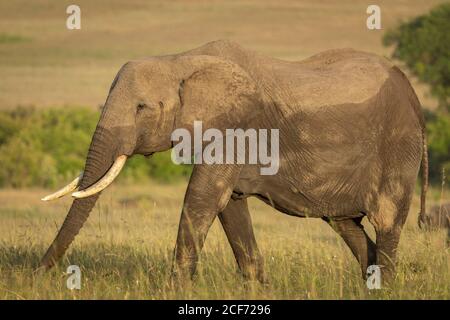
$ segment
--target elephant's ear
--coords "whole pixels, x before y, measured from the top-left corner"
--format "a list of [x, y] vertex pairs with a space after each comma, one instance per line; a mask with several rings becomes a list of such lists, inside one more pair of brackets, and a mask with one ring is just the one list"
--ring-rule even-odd
[[191, 128], [194, 121], [203, 121], [203, 128], [216, 128], [221, 129], [237, 127], [245, 127], [249, 119], [254, 117], [256, 113], [260, 110], [258, 104], [261, 99], [256, 84], [246, 71], [236, 64], [229, 61], [213, 57], [207, 57], [207, 63], [198, 64], [201, 66], [193, 72], [181, 82], [179, 92], [181, 106], [178, 112], [177, 119], [177, 127]]

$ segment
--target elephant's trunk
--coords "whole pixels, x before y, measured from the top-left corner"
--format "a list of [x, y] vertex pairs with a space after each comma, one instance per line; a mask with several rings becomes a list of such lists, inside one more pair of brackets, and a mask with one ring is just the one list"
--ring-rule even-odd
[[[65, 220], [56, 237], [44, 256], [41, 262], [41, 267], [49, 269], [60, 259], [76, 236], [87, 219], [99, 196], [99, 192], [86, 198], [74, 200]], [[84, 173], [79, 185], [81, 191], [98, 181], [108, 171], [117, 155], [117, 148], [113, 147], [115, 144], [109, 131], [98, 126], [93, 136], [87, 157]]]

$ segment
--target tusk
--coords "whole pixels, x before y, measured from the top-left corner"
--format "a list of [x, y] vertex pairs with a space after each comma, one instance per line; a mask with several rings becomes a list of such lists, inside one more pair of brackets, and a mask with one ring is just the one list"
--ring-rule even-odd
[[41, 199], [43, 201], [48, 201], [63, 197], [65, 195], [75, 190], [76, 190], [83, 175], [83, 173], [80, 174], [80, 175], [67, 185], [59, 190], [51, 194], [46, 196]]
[[115, 161], [111, 167], [105, 175], [97, 182], [88, 188], [84, 190], [78, 191], [71, 194], [75, 198], [85, 198], [100, 192], [110, 185], [119, 174], [124, 165], [126, 161], [127, 157], [126, 155], [120, 155]]

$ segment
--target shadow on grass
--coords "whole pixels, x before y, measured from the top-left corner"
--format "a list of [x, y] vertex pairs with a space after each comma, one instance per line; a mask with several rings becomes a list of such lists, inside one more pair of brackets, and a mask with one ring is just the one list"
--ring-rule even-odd
[[[250, 291], [242, 281], [243, 279], [235, 270], [232, 265], [224, 265], [216, 255], [207, 257], [199, 265], [199, 270], [189, 291], [184, 290], [184, 286], [172, 286], [170, 279], [172, 267], [172, 250], [155, 250], [139, 247], [132, 247], [128, 246], [95, 244], [87, 248], [77, 247], [69, 251], [54, 268], [47, 272], [41, 273], [34, 273], [45, 251], [44, 246], [12, 246], [0, 245], [0, 272], [2, 279], [0, 286], [0, 299], [3, 291], [4, 297], [16, 299], [11, 294], [17, 293], [23, 298], [47, 298], [51, 299], [82, 298], [106, 299], [113, 298], [158, 299], [205, 298], [209, 297], [216, 299], [230, 294], [230, 286], [234, 288], [235, 292], [242, 291], [243, 296]], [[66, 268], [71, 265], [76, 265], [80, 267], [82, 280], [82, 290], [74, 292], [66, 288], [66, 282], [69, 276]], [[214, 287], [215, 282], [219, 283]]]
[[[90, 273], [100, 273], [104, 274], [113, 273], [118, 273], [123, 277], [130, 276], [135, 273], [139, 273], [149, 271], [160, 273], [165, 273], [171, 269], [171, 252], [161, 250], [151, 252], [145, 249], [131, 247], [129, 246], [113, 246], [97, 244], [95, 245], [90, 245], [89, 248], [75, 248], [69, 251], [57, 264], [50, 272], [54, 270], [65, 272], [68, 266], [73, 265], [77, 265], [83, 270]], [[0, 245], [0, 267], [3, 272], [28, 269], [33, 270], [38, 267], [41, 259], [45, 253], [45, 248], [41, 246], [14, 246]]]

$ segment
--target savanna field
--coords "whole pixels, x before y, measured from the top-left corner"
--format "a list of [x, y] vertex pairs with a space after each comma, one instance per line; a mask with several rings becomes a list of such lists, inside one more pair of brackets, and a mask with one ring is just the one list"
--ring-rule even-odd
[[[85, 225], [59, 264], [47, 274], [37, 274], [33, 272], [63, 222], [71, 203], [70, 196], [46, 204], [39, 199], [68, 182], [83, 168], [84, 160], [99, 113], [115, 74], [122, 64], [129, 60], [145, 56], [166, 54], [187, 50], [216, 39], [231, 39], [259, 52], [286, 60], [299, 60], [329, 48], [350, 47], [389, 56], [391, 49], [382, 45], [382, 32], [409, 18], [426, 12], [444, 1], [377, 1], [383, 9], [383, 30], [368, 33], [364, 26], [366, 1], [355, 1], [217, 1], [77, 1], [82, 9], [82, 30], [70, 32], [65, 28], [65, 9], [68, 4], [49, 0], [28, 2], [16, 0], [0, 2], [0, 299], [450, 299], [450, 252], [446, 230], [423, 232], [417, 225], [420, 189], [418, 183], [408, 219], [400, 240], [398, 262], [398, 275], [391, 288], [368, 290], [360, 275], [358, 263], [342, 239], [321, 219], [302, 219], [285, 215], [253, 198], [249, 203], [258, 245], [265, 259], [267, 285], [245, 280], [239, 273], [230, 246], [217, 218], [209, 232], [194, 281], [187, 288], [171, 287], [169, 280], [179, 220], [190, 168], [171, 165], [167, 152], [150, 159], [137, 157], [129, 162], [116, 183], [104, 191]], [[427, 207], [449, 200], [448, 184], [443, 187], [437, 178], [428, 191]], [[428, 94], [429, 88], [412, 77], [412, 82], [424, 107], [428, 110], [437, 109], [436, 101]], [[69, 264], [81, 267], [81, 290], [68, 290], [66, 270]], [[373, 228], [364, 220], [367, 232], [374, 239]], [[445, 155], [447, 145], [441, 142], [440, 148]]]
[[[302, 219], [283, 215], [258, 200], [250, 201], [250, 208], [258, 243], [264, 257], [268, 281], [267, 285], [246, 281], [240, 276], [230, 247], [218, 219], [209, 232], [199, 265], [197, 276], [191, 287], [179, 291], [169, 285], [172, 255], [177, 233], [179, 216], [186, 184], [181, 182], [171, 185], [150, 182], [139, 186], [113, 186], [104, 192], [85, 226], [56, 269], [43, 275], [33, 275], [33, 271], [59, 228], [70, 205], [70, 198], [42, 205], [39, 199], [49, 190], [1, 190], [0, 195], [2, 222], [0, 228], [0, 298], [5, 299], [387, 299], [450, 299], [450, 278], [449, 253], [445, 232], [423, 232], [417, 228], [418, 196], [414, 200], [410, 216], [402, 235], [399, 250], [398, 276], [391, 289], [369, 291], [361, 279], [359, 266], [347, 246], [328, 225], [317, 219]], [[71, 264], [80, 265], [82, 276], [81, 290], [69, 290], [66, 286], [67, 277], [66, 268]], [[430, 199], [439, 200], [440, 190], [432, 190]]]

